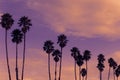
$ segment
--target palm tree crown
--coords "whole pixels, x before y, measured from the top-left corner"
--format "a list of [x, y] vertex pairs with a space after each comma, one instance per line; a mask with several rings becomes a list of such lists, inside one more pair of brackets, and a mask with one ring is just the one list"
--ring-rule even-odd
[[97, 67], [101, 73], [103, 71], [105, 66], [104, 67], [104, 63], [105, 59], [103, 54], [99, 54], [98, 57], [98, 63]]
[[115, 71], [116, 78], [117, 77], [119, 77], [120, 73], [120, 64]]
[[86, 76], [87, 72], [85, 68], [84, 67], [81, 71], [81, 73], [83, 77]]
[[61, 56], [61, 52], [57, 49], [55, 51], [54, 49], [52, 56], [54, 57], [54, 61], [57, 62], [59, 61]]
[[12, 42], [19, 44], [21, 42], [22, 42], [23, 35], [19, 29], [16, 29], [12, 31], [14, 32], [10, 33], [13, 35], [10, 35], [14, 38], [12, 38]]
[[82, 66], [84, 62], [83, 61], [83, 56], [79, 53], [77, 57], [77, 64], [78, 66]]
[[20, 27], [23, 26], [22, 28], [22, 32], [25, 33], [31, 28], [28, 26], [32, 26], [30, 18], [29, 20], [28, 17], [24, 16], [22, 17], [21, 17], [18, 23]]
[[51, 54], [49, 53], [53, 52], [54, 48], [53, 44], [54, 44], [51, 40], [47, 40], [44, 44], [44, 45], [43, 49], [47, 52], [45, 53]]
[[114, 62], [113, 58], [110, 58], [108, 59], [109, 67], [113, 67], [114, 63]]
[[113, 60], [113, 69], [115, 70], [116, 69], [118, 64]]
[[91, 55], [89, 50], [85, 50], [83, 54], [84, 54], [83, 57], [84, 60], [87, 61], [91, 58]]
[[67, 43], [67, 41], [68, 41], [66, 36], [63, 34], [62, 34], [58, 36], [58, 42], [57, 42], [61, 48], [65, 47]]
[[6, 13], [1, 16], [1, 18], [2, 16], [0, 24], [3, 25], [1, 26], [7, 30], [10, 29], [14, 22], [14, 21], [12, 17], [13, 16], [8, 13]]
[[98, 57], [98, 61], [100, 62], [104, 62], [105, 60], [104, 55], [103, 54], [99, 54]]
[[78, 48], [77, 47], [73, 47], [71, 50], [71, 55], [74, 59], [76, 61], [77, 60], [77, 56], [78, 56], [80, 52]]

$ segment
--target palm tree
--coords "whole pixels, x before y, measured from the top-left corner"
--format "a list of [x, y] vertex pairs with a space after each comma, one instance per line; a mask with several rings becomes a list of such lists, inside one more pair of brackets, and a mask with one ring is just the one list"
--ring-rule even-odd
[[74, 59], [74, 70], [75, 80], [77, 80], [77, 74], [76, 76], [77, 72], [76, 74], [76, 69], [77, 57], [79, 53], [79, 51], [77, 47], [73, 47], [71, 50], [71, 55]]
[[[88, 73], [88, 69], [87, 60], [88, 62], [91, 57], [90, 51], [89, 50], [85, 50], [83, 54], [83, 59], [85, 60], [86, 64], [86, 69]], [[87, 80], [87, 76], [86, 74], [86, 79], [84, 80]]]
[[113, 69], [113, 74], [114, 80], [115, 80], [115, 71], [117, 67], [117, 65], [116, 61], [113, 60], [113, 67], [112, 65]]
[[10, 13], [6, 13], [1, 16], [1, 18], [2, 16], [1, 21], [0, 23], [3, 29], [4, 27], [5, 30], [5, 41], [6, 55], [7, 66], [8, 70], [9, 80], [11, 80], [11, 73], [9, 63], [9, 57], [8, 52], [7, 39], [7, 35], [8, 31], [12, 26], [14, 22], [14, 19], [13, 21], [12, 15], [8, 14]]
[[115, 71], [115, 76], [116, 74], [117, 80], [118, 80], [118, 78], [120, 74], [120, 64]]
[[104, 63], [105, 59], [103, 54], [99, 54], [98, 57], [97, 61], [98, 59], [98, 63], [97, 67], [100, 73], [100, 80], [102, 80], [102, 73], [104, 69], [105, 65], [104, 67]]
[[16, 80], [19, 80], [18, 75], [18, 44], [22, 42], [23, 35], [19, 29], [15, 29], [15, 31], [14, 29], [11, 36], [13, 37], [12, 40], [13, 43], [16, 43], [16, 69], [15, 67], [16, 75]]
[[61, 55], [61, 53], [57, 48], [55, 51], [54, 49], [52, 56], [54, 57], [55, 65], [55, 80], [58, 80], [56, 79], [57, 75], [57, 64], [60, 59]]
[[45, 50], [48, 55], [48, 70], [49, 80], [51, 80], [51, 76], [50, 67], [50, 53], [52, 53], [54, 49], [53, 43], [54, 44], [51, 40], [46, 40], [48, 41], [44, 42], [44, 47], [43, 45], [44, 52]]
[[61, 54], [60, 63], [59, 74], [59, 78], [58, 76], [59, 80], [61, 79], [61, 75], [62, 65], [62, 51], [65, 46], [66, 46], [67, 42], [68, 41], [66, 36], [63, 34], [62, 34], [58, 36], [58, 40], [57, 45], [58, 43], [61, 49]]
[[20, 18], [18, 23], [21, 28], [22, 26], [22, 29], [21, 29], [23, 33], [24, 38], [24, 42], [23, 53], [23, 58], [22, 67], [22, 71], [21, 80], [23, 80], [24, 76], [24, 69], [25, 61], [25, 57], [26, 43], [26, 35], [27, 31], [31, 28], [29, 27], [32, 26], [30, 18], [29, 20], [28, 17], [24, 16]]
[[[81, 66], [82, 66], [84, 62], [83, 61], [83, 56], [79, 53], [77, 57], [77, 64], [79, 67], [79, 80], [81, 80], [81, 75], [80, 70], [81, 72]], [[86, 70], [86, 74], [87, 76], [87, 72]]]
[[80, 72], [82, 75], [83, 79], [81, 80], [84, 80], [84, 78], [87, 74], [87, 71], [84, 67]]
[[[110, 76], [110, 73], [111, 69], [114, 65], [114, 59], [113, 58], [109, 58], [108, 60], [109, 66], [108, 79], [109, 80]], [[113, 71], [113, 73], [114, 73], [114, 72]]]

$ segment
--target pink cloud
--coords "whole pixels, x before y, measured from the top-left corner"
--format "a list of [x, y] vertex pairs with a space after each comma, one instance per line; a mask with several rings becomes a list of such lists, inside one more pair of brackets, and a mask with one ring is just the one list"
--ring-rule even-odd
[[53, 3], [51, 2], [34, 0], [30, 0], [27, 4], [29, 8], [30, 8], [36, 11], [42, 15], [43, 15], [45, 21], [49, 24], [51, 29], [59, 33], [65, 33], [76, 36], [89, 37], [89, 38], [93, 37], [97, 37], [99, 36], [108, 39], [119, 39], [120, 33], [119, 35], [120, 28], [115, 25], [120, 26], [119, 24], [116, 24], [116, 22], [120, 21], [119, 17], [120, 11], [119, 9], [120, 7], [118, 3], [112, 0], [108, 1], [109, 0], [97, 0], [99, 1], [94, 0], [90, 1], [82, 0], [62, 0], [56, 1], [52, 0], [53, 2]]

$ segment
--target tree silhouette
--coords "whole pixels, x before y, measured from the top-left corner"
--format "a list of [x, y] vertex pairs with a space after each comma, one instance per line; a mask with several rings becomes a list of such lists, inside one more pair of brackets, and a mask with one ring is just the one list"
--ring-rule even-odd
[[11, 17], [13, 16], [8, 13], [6, 13], [2, 15], [1, 18], [1, 22], [0, 23], [3, 29], [4, 27], [5, 31], [5, 41], [6, 55], [7, 66], [8, 70], [9, 80], [11, 80], [11, 73], [9, 63], [9, 57], [8, 52], [8, 48], [7, 43], [8, 45], [7, 40], [7, 35], [8, 31], [12, 26], [14, 22], [13, 18]]
[[117, 67], [117, 63], [113, 60], [113, 67], [112, 65], [113, 69], [113, 74], [114, 80], [115, 80], [115, 71]]
[[13, 37], [12, 40], [13, 43], [16, 43], [16, 69], [15, 67], [16, 75], [16, 80], [19, 80], [18, 71], [18, 44], [22, 42], [23, 35], [19, 29], [15, 29], [15, 31], [14, 29], [11, 36]]
[[[80, 70], [81, 72], [81, 66], [82, 66], [84, 62], [83, 61], [83, 56], [79, 53], [77, 57], [77, 64], [79, 67], [79, 80], [81, 80], [81, 75]], [[87, 76], [87, 71], [86, 74]]]
[[97, 60], [98, 60], [98, 64], [97, 67], [100, 73], [100, 80], [102, 80], [102, 73], [104, 69], [105, 65], [104, 67], [104, 63], [105, 59], [103, 54], [99, 54]]
[[46, 40], [48, 41], [44, 42], [44, 47], [43, 45], [44, 52], [45, 50], [48, 55], [48, 68], [49, 80], [51, 80], [51, 76], [50, 67], [50, 53], [52, 53], [54, 49], [53, 43], [54, 44], [51, 40]]
[[[88, 73], [88, 69], [87, 60], [88, 62], [91, 57], [90, 51], [89, 50], [85, 50], [83, 54], [83, 59], [85, 60], [86, 64], [86, 69]], [[86, 76], [85, 80], [87, 80], [87, 73]]]
[[109, 66], [108, 79], [109, 80], [110, 78], [110, 73], [111, 69], [114, 65], [114, 59], [113, 58], [109, 58], [108, 60]]
[[26, 43], [26, 35], [27, 31], [31, 28], [29, 27], [32, 26], [30, 18], [29, 20], [28, 17], [24, 16], [20, 18], [18, 23], [20, 27], [23, 27], [21, 29], [23, 33], [24, 38], [24, 42], [23, 53], [23, 58], [22, 67], [22, 71], [21, 80], [25, 79], [24, 78], [24, 69], [25, 61], [25, 57]]
[[84, 78], [87, 74], [87, 71], [84, 67], [80, 72], [82, 75], [82, 80], [84, 80]]
[[52, 56], [54, 57], [55, 65], [55, 80], [58, 80], [56, 79], [57, 75], [57, 64], [60, 59], [61, 55], [61, 53], [57, 48], [55, 51], [54, 49]]
[[76, 70], [77, 56], [79, 55], [79, 51], [77, 47], [73, 47], [71, 50], [71, 55], [74, 59], [74, 70], [75, 80], [77, 80], [77, 76], [76, 73], [77, 75]]
[[120, 64], [115, 71], [115, 76], [116, 74], [117, 80], [118, 80], [118, 78], [120, 74]]
[[66, 46], [67, 42], [68, 41], [66, 36], [63, 34], [59, 35], [58, 38], [57, 45], [58, 43], [61, 49], [61, 55], [60, 62], [59, 75], [58, 80], [61, 80], [61, 76], [62, 64], [62, 51], [65, 46]]

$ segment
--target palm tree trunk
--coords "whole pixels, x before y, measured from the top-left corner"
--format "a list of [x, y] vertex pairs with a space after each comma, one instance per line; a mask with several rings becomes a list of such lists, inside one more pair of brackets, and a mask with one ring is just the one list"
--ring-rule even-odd
[[56, 80], [57, 74], [57, 62], [55, 62], [55, 80]]
[[117, 79], [118, 80], [118, 76]]
[[74, 68], [75, 80], [77, 80], [76, 69], [76, 62], [75, 60]]
[[100, 70], [100, 80], [102, 80], [102, 72]]
[[62, 47], [61, 49], [61, 53], [60, 64], [59, 72], [59, 76], [58, 80], [61, 80], [61, 76], [62, 64]]
[[86, 80], [87, 80], [88, 69], [87, 64], [87, 60], [86, 63], [86, 69], [87, 73], [85, 79]]
[[81, 72], [80, 74], [81, 70], [81, 66], [79, 66], [79, 80], [81, 80]]
[[24, 32], [24, 43], [23, 54], [23, 58], [22, 67], [22, 71], [21, 80], [25, 79], [24, 78], [24, 71], [25, 59], [25, 55], [26, 43], [26, 34]]
[[114, 80], [115, 80], [115, 70], [113, 68], [113, 74]]
[[108, 78], [108, 80], [109, 80], [110, 76], [110, 70], [111, 68], [109, 66]]
[[49, 80], [51, 80], [51, 76], [50, 67], [50, 54], [48, 54], [48, 68]]
[[81, 79], [84, 80], [84, 77]]
[[11, 80], [11, 74], [9, 64], [9, 60], [8, 53], [7, 40], [7, 30], [5, 30], [5, 44], [6, 52], [6, 56], [7, 66], [8, 70], [9, 80]]
[[16, 69], [15, 67], [16, 75], [16, 80], [20, 80], [18, 78], [18, 44], [16, 42]]

